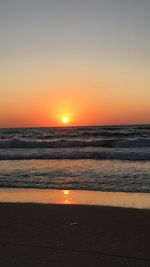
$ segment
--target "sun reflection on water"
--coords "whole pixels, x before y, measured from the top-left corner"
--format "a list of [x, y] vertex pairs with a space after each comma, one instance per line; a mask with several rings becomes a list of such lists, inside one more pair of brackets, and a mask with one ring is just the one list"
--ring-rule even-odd
[[66, 204], [71, 204], [71, 202], [69, 198], [68, 199], [70, 192], [69, 190], [64, 190], [62, 191], [63, 193], [63, 203]]
[[69, 190], [63, 190], [64, 195], [69, 195], [70, 191], [69, 193]]
[[39, 190], [33, 189], [20, 189], [8, 188], [6, 189], [0, 188], [0, 202], [14, 202], [33, 203], [68, 204], [92, 205], [108, 206], [135, 208], [150, 209], [150, 193], [134, 193], [112, 192], [87, 191], [69, 190], [52, 190], [46, 189], [42, 190], [38, 189]]

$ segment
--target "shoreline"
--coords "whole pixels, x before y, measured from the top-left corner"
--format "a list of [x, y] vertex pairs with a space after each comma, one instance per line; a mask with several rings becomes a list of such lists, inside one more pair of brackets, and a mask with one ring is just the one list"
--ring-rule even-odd
[[150, 222], [150, 210], [135, 209], [127, 208], [79, 205], [51, 204], [15, 203], [0, 203], [0, 212], [1, 216], [0, 225], [0, 266], [10, 267], [31, 266], [55, 266], [91, 266], [98, 267], [96, 266], [135, 267], [150, 266], [150, 230], [149, 226]]
[[115, 192], [104, 192], [98, 191], [76, 190], [70, 190], [40, 189], [33, 189], [11, 188], [0, 188], [0, 203], [25, 203], [58, 204], [62, 204], [71, 205], [69, 204], [78, 205], [100, 206], [115, 207], [129, 208], [144, 209], [150, 209], [150, 193], [137, 193]]
[[0, 266], [11, 267], [22, 267], [26, 266], [31, 267], [51, 266], [74, 267], [78, 266], [93, 267], [128, 267], [150, 267], [150, 227], [150, 193], [144, 193], [105, 192], [95, 191], [73, 190], [28, 189], [14, 188], [0, 188], [0, 212], [1, 216], [0, 225]]

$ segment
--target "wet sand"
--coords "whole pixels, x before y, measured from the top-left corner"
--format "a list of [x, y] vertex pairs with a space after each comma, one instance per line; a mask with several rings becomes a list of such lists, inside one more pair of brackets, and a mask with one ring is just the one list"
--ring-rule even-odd
[[14, 203], [0, 203], [0, 266], [4, 267], [41, 266], [89, 266], [93, 267], [97, 266], [114, 267], [128, 266], [137, 267], [150, 267], [150, 210], [120, 208], [93, 206], [69, 205], [40, 204]]

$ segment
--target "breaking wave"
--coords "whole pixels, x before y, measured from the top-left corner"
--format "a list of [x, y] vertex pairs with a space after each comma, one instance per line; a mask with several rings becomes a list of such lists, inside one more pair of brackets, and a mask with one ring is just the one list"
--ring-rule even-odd
[[119, 160], [140, 161], [146, 161], [150, 160], [150, 149], [142, 148], [133, 148], [129, 149], [123, 148], [125, 149], [115, 148], [103, 148], [89, 149], [85, 148], [79, 149], [73, 148], [61, 148], [57, 149], [31, 149], [33, 150], [16, 149], [9, 151], [10, 150], [1, 149], [0, 154], [0, 160], [42, 160], [55, 159], [59, 160], [68, 159], [77, 159], [75, 160], [82, 159], [88, 159], [107, 160], [105, 159], [114, 160]]
[[77, 148], [84, 147], [113, 147], [120, 148], [141, 147], [150, 147], [150, 138], [141, 138], [123, 139], [93, 140], [92, 141], [86, 140], [60, 140], [62, 139], [52, 141], [44, 140], [43, 141], [39, 140], [24, 139], [18, 138], [12, 138], [10, 139], [0, 140], [0, 149], [27, 149], [42, 148], [40, 149], [49, 148], [64, 148], [79, 147]]

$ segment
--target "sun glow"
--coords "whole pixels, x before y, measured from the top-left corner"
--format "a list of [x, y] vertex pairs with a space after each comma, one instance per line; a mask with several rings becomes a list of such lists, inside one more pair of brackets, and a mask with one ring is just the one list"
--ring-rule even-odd
[[68, 124], [69, 122], [69, 118], [65, 116], [66, 117], [62, 117], [62, 121], [64, 124]]

